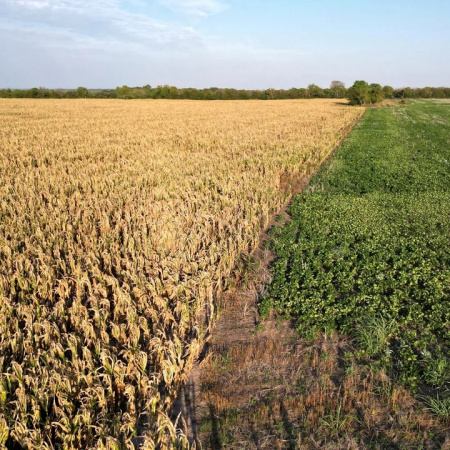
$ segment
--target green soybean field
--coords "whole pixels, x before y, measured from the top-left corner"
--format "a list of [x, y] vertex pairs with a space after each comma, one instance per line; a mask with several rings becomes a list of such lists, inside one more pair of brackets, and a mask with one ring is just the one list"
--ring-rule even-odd
[[411, 104], [388, 108], [370, 108], [343, 144], [312, 180], [308, 188], [294, 198], [288, 211], [291, 219], [286, 225], [272, 227], [271, 241], [276, 257], [273, 267], [273, 278], [267, 294], [260, 304], [262, 315], [273, 309], [293, 320], [298, 330], [305, 335], [318, 331], [336, 330], [348, 334], [355, 343], [359, 357], [375, 361], [420, 398], [445, 422], [450, 419], [450, 362], [449, 358], [450, 324], [450, 103], [431, 101], [418, 101]]

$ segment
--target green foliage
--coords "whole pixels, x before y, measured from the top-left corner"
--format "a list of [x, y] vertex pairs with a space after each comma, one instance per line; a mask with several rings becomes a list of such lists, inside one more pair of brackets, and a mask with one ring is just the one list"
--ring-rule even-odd
[[438, 387], [447, 384], [450, 380], [450, 362], [445, 356], [439, 355], [441, 356], [434, 355], [427, 350], [422, 352], [423, 359], [422, 363], [424, 370], [424, 379], [427, 384]]
[[366, 353], [370, 357], [376, 357], [389, 352], [389, 347], [391, 339], [397, 328], [395, 320], [387, 319], [383, 316], [369, 315], [361, 318], [360, 322], [355, 328], [352, 333], [355, 337], [357, 343]]
[[[255, 99], [263, 100], [276, 99], [334, 98], [346, 98], [347, 92], [344, 83], [337, 81], [332, 81], [330, 87], [324, 89], [312, 83], [306, 88], [302, 88], [253, 90], [236, 89], [212, 87], [204, 89], [186, 88], [179, 88], [167, 85], [152, 87], [148, 84], [142, 87], [130, 87], [124, 86], [113, 89], [94, 89], [78, 88], [74, 90], [61, 89], [57, 90], [51, 90], [44, 88], [35, 88], [22, 90], [0, 89], [0, 98], [83, 98], [87, 97], [96, 98], [118, 98], [141, 99], [161, 98], [203, 100], [222, 100]], [[383, 86], [383, 92], [384, 98], [450, 98], [450, 88], [441, 88], [429, 87], [412, 89], [408, 88], [394, 89], [389, 86]], [[370, 93], [363, 103], [354, 104], [364, 104], [370, 102]], [[126, 87], [124, 96], [123, 87]], [[358, 81], [355, 83], [366, 83]]]
[[443, 420], [450, 421], [450, 396], [441, 396], [437, 395], [436, 397], [427, 397], [425, 400], [428, 406], [428, 409]]
[[387, 85], [382, 88], [383, 90], [384, 98], [388, 99], [392, 99], [394, 94], [394, 90], [391, 86]]
[[117, 98], [122, 99], [129, 99], [134, 98], [133, 92], [132, 89], [125, 85], [121, 86], [123, 87], [117, 87], [116, 90], [116, 94]]
[[449, 383], [450, 310], [449, 306], [450, 288], [450, 180], [449, 161], [450, 109], [448, 105], [423, 102], [400, 108], [368, 110], [358, 126], [325, 167], [316, 175], [307, 191], [295, 197], [289, 211], [293, 220], [284, 227], [276, 227], [272, 233], [273, 245], [277, 258], [273, 265], [273, 280], [268, 295], [261, 304], [262, 314], [273, 308], [295, 320], [300, 331], [334, 329], [351, 333], [369, 357], [379, 358], [395, 367], [402, 381], [413, 388], [423, 383], [436, 387]]
[[348, 98], [351, 105], [364, 105], [370, 102], [369, 86], [368, 83], [362, 80], [359, 80], [354, 82], [353, 86], [349, 88], [348, 93]]
[[324, 90], [318, 86], [314, 84], [309, 84], [308, 87], [309, 94], [311, 98], [322, 98], [326, 95], [324, 95]]
[[76, 91], [78, 99], [79, 98], [85, 98], [89, 97], [89, 92], [87, 88], [83, 87], [78, 87]]
[[374, 83], [373, 83], [369, 85], [369, 100], [371, 104], [373, 104], [381, 102], [384, 98], [384, 91], [380, 84]]
[[379, 103], [384, 99], [385, 91], [379, 84], [373, 83], [369, 85], [367, 82], [360, 80], [355, 82], [351, 88], [347, 92], [348, 98], [351, 105], [362, 105]]
[[332, 436], [338, 436], [345, 428], [349, 423], [355, 420], [355, 416], [347, 414], [343, 413], [342, 401], [337, 406], [336, 410], [325, 416], [320, 419], [321, 423], [326, 426]]
[[329, 90], [332, 97], [337, 98], [343, 98], [346, 96], [347, 92], [346, 88], [344, 83], [340, 81], [332, 81], [330, 85], [330, 90]]

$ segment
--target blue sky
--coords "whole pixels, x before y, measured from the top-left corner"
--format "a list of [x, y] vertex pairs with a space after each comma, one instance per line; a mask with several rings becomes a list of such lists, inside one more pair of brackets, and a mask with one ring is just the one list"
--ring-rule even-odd
[[181, 87], [230, 87], [251, 89], [305, 87], [311, 82], [327, 88], [332, 80], [344, 81], [348, 87], [357, 79], [400, 87], [450, 86], [450, 0], [444, 0], [297, 0], [127, 0], [0, 0], [0, 87], [27, 88], [34, 86], [72, 88], [79, 86], [112, 88], [125, 84], [131, 86], [169, 84]]

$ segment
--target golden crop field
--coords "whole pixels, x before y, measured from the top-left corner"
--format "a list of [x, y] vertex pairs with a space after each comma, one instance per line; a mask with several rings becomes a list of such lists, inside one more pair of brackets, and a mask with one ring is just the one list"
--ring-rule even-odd
[[176, 440], [183, 441], [167, 417], [173, 400], [199, 350], [207, 326], [214, 315], [214, 299], [226, 286], [241, 254], [253, 249], [272, 215], [288, 200], [295, 180], [314, 171], [345, 134], [347, 127], [361, 116], [364, 109], [341, 106], [333, 100], [236, 101], [225, 102], [84, 100], [4, 100], [0, 104], [0, 446], [34, 449], [111, 448], [132, 448], [139, 420], [148, 422], [141, 434], [147, 448], [171, 446]]

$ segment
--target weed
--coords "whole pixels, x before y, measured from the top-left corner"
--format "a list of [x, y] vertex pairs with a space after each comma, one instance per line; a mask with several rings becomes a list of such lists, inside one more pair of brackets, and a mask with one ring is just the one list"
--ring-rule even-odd
[[370, 357], [380, 356], [382, 353], [389, 354], [389, 348], [390, 341], [397, 327], [396, 323], [393, 319], [388, 319], [380, 315], [372, 315], [363, 317], [360, 321], [358, 325], [354, 328], [353, 333], [356, 342], [366, 353]]
[[255, 330], [258, 332], [264, 331], [265, 328], [263, 323], [261, 322], [259, 323], [255, 326]]
[[448, 359], [444, 357], [440, 357], [434, 356], [428, 351], [423, 351], [422, 354], [423, 358], [423, 362], [425, 366], [423, 372], [423, 378], [425, 382], [433, 386], [441, 386], [450, 381], [450, 363]]
[[320, 422], [327, 427], [331, 434], [337, 436], [349, 425], [351, 421], [356, 420], [354, 416], [349, 414], [345, 414], [342, 406], [342, 402], [339, 402], [337, 406], [335, 411], [321, 418]]
[[441, 419], [448, 422], [450, 421], [450, 397], [449, 395], [442, 397], [438, 395], [435, 397], [425, 397], [424, 400], [430, 411]]

